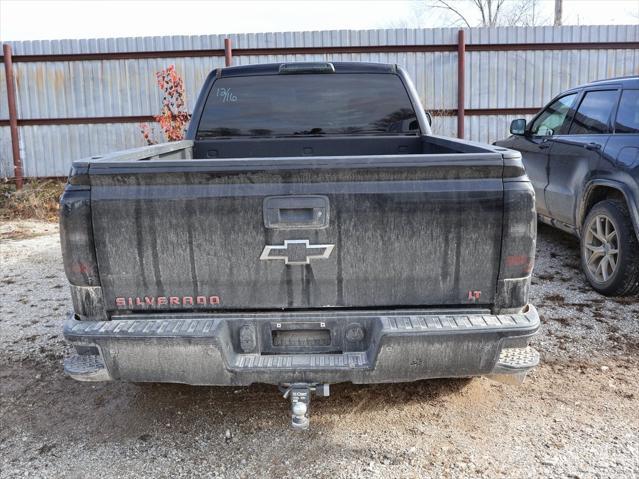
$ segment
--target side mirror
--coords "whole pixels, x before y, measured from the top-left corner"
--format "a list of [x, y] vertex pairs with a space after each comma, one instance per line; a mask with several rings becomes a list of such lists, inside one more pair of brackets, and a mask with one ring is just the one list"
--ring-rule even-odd
[[432, 126], [432, 116], [429, 111], [425, 111], [425, 115], [428, 122], [429, 126]]
[[516, 119], [511, 122], [510, 129], [510, 133], [514, 135], [523, 135], [525, 134], [526, 124], [526, 120], [524, 119]]

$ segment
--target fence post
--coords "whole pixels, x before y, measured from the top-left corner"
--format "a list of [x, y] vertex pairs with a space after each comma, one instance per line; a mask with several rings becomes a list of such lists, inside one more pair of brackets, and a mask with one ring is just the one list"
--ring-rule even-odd
[[457, 122], [457, 137], [463, 140], [464, 136], [465, 102], [465, 34], [464, 30], [458, 30], [458, 78]]
[[232, 44], [231, 39], [227, 38], [224, 39], [225, 59], [225, 66], [227, 67], [232, 65]]
[[20, 157], [19, 136], [17, 119], [16, 100], [15, 86], [12, 62], [12, 52], [10, 44], [3, 44], [3, 59], [5, 71], [10, 130], [12, 146], [12, 152], [14, 168], [14, 175], [17, 189], [21, 189], [23, 185], [23, 177], [22, 166]]

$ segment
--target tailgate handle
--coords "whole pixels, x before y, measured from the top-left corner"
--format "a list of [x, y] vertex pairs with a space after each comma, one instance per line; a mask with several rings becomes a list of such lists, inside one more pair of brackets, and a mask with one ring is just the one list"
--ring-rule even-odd
[[266, 228], [277, 229], [313, 229], [324, 228], [328, 226], [329, 216], [329, 202], [328, 197], [319, 195], [311, 195], [307, 196], [275, 196], [265, 198], [263, 205], [264, 223]]

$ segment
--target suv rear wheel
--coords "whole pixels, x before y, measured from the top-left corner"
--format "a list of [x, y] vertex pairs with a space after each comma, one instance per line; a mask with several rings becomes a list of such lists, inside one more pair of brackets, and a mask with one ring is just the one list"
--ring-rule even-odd
[[606, 200], [598, 203], [590, 210], [584, 222], [581, 237], [581, 256], [582, 268], [588, 280], [594, 289], [604, 295], [617, 296], [629, 295], [639, 292], [639, 245], [625, 204], [617, 200]]

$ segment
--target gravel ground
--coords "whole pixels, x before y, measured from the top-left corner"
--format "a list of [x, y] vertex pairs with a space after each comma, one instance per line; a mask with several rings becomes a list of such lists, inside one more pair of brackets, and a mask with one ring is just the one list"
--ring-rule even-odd
[[61, 264], [56, 226], [49, 223], [0, 223], [0, 477], [333, 477], [580, 477], [639, 477], [639, 299], [605, 298], [590, 290], [579, 271], [576, 240], [540, 224], [532, 300], [543, 316], [543, 330], [534, 342], [544, 361], [520, 387], [505, 386], [485, 379], [424, 381], [409, 384], [364, 386], [334, 385], [331, 397], [312, 401], [311, 431], [300, 433], [289, 430], [288, 405], [273, 387], [260, 385], [239, 389], [117, 383], [78, 384], [62, 375], [61, 359], [70, 352], [61, 336], [61, 324], [71, 304]]

